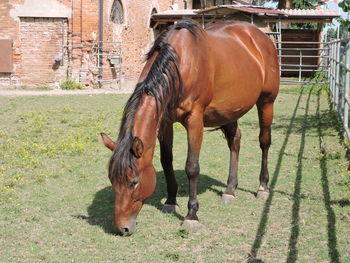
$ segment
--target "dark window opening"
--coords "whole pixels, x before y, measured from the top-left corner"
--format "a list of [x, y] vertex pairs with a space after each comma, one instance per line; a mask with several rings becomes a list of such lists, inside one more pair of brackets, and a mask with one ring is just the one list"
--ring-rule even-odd
[[201, 0], [193, 0], [193, 9], [201, 9]]
[[123, 24], [124, 22], [124, 15], [123, 8], [122, 4], [120, 0], [114, 0], [111, 11], [110, 20], [112, 23], [119, 24]]

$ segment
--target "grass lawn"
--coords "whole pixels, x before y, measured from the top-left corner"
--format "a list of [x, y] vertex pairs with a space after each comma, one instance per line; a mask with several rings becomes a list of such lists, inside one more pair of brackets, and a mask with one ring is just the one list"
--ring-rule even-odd
[[270, 194], [267, 200], [256, 200], [254, 194], [257, 189], [261, 155], [258, 140], [258, 128], [257, 113], [255, 108], [240, 120], [242, 137], [237, 198], [226, 206], [219, 201], [227, 179], [229, 153], [224, 139], [219, 131], [205, 133], [201, 156], [201, 174], [199, 184], [199, 195], [200, 209], [198, 213], [202, 226], [198, 231], [189, 233], [179, 228], [187, 209], [187, 180], [184, 170], [186, 154], [186, 137], [183, 127], [175, 124], [174, 165], [180, 188], [178, 201], [180, 206], [178, 214], [172, 215], [160, 213], [161, 205], [165, 200], [166, 190], [157, 147], [154, 159], [154, 164], [158, 172], [157, 190], [144, 206], [138, 218], [138, 228], [135, 234], [127, 238], [114, 235], [112, 225], [113, 193], [107, 175], [107, 164], [111, 153], [101, 143], [99, 134], [102, 130], [116, 138], [124, 104], [129, 95], [85, 95], [26, 97], [0, 97], [0, 262], [237, 262], [350, 262], [350, 176], [347, 169], [349, 164], [336, 115], [330, 111], [326, 92], [318, 87], [282, 87], [276, 103], [272, 145], [269, 158], [270, 180]]

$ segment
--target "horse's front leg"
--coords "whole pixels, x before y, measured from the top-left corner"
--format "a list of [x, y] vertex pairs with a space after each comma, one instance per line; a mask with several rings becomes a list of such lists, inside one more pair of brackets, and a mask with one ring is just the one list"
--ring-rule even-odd
[[188, 213], [182, 225], [185, 228], [196, 229], [199, 225], [199, 220], [198, 222], [197, 212], [199, 208], [199, 203], [197, 199], [197, 186], [198, 178], [200, 170], [199, 161], [199, 155], [202, 142], [203, 134], [203, 113], [192, 113], [187, 119], [185, 123], [185, 127], [187, 131], [188, 149], [186, 165], [185, 169], [189, 182], [189, 194], [188, 209]]
[[163, 207], [162, 212], [167, 213], [175, 213], [177, 204], [176, 202], [176, 198], [178, 187], [174, 173], [173, 166], [173, 155], [172, 151], [173, 147], [173, 127], [171, 123], [167, 123], [163, 122], [161, 126], [161, 131], [158, 137], [160, 144], [160, 156], [161, 162], [165, 176], [167, 187], [167, 199]]

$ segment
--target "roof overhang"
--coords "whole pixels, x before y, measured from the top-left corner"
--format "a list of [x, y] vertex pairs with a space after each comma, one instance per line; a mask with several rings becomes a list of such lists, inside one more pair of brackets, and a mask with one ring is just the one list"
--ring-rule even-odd
[[269, 8], [264, 8], [256, 6], [248, 5], [220, 5], [218, 6], [210, 7], [205, 9], [197, 10], [196, 13], [199, 14], [205, 14], [226, 15], [230, 15], [235, 13], [240, 12], [257, 15], [258, 16], [269, 16], [276, 17], [285, 16], [285, 14], [283, 11], [271, 9]]
[[220, 5], [203, 9], [193, 10], [195, 9], [175, 10], [169, 10], [159, 13], [153, 14], [151, 18], [151, 26], [156, 27], [157, 25], [176, 21], [185, 18], [189, 18], [197, 20], [222, 20], [229, 19], [233, 16], [240, 13], [251, 16], [251, 17], [255, 16], [259, 17], [268, 22], [280, 21], [285, 22], [306, 22], [327, 23], [331, 23], [332, 19], [340, 17], [339, 12], [332, 10], [308, 10], [286, 9], [277, 9], [264, 8], [259, 6], [245, 5]]
[[158, 13], [154, 13], [151, 18], [151, 21], [150, 26], [154, 28], [155, 27], [159, 24], [171, 23], [185, 18], [196, 20], [203, 19], [203, 18], [208, 19], [212, 19], [216, 17], [215, 15], [207, 14], [199, 15], [195, 12], [199, 10], [193, 9], [182, 9], [177, 10], [168, 10]]

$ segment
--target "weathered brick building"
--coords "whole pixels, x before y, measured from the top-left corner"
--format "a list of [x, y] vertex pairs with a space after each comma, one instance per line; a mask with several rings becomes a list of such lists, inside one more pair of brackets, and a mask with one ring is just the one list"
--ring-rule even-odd
[[[184, 8], [185, 1], [181, 0], [0, 0], [0, 85], [36, 86], [41, 85], [57, 85], [67, 77], [72, 77], [77, 81], [86, 85], [97, 85], [114, 79], [135, 80], [141, 71], [145, 54], [149, 48], [154, 38], [154, 33], [150, 25], [150, 20], [152, 13], [159, 12], [173, 8]], [[192, 2], [188, 0], [186, 4], [192, 7]]]
[[250, 22], [255, 24], [265, 32], [278, 31], [283, 40], [283, 29], [279, 24], [287, 24], [293, 22], [318, 22], [319, 26], [315, 33], [318, 37], [312, 41], [318, 41], [324, 24], [339, 16], [336, 12], [325, 10], [274, 10], [249, 6], [251, 0], [0, 0], [0, 85], [34, 86], [47, 85], [57, 86], [61, 82], [68, 77], [87, 86], [97, 86], [106, 85], [116, 87], [123, 83], [136, 81], [144, 63], [144, 58], [152, 43], [156, 34], [167, 26], [184, 17], [195, 19], [199, 22], [204, 24], [214, 22], [218, 20], [241, 20]]

